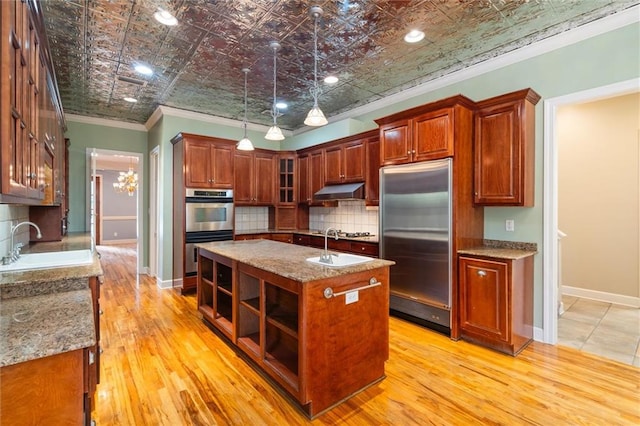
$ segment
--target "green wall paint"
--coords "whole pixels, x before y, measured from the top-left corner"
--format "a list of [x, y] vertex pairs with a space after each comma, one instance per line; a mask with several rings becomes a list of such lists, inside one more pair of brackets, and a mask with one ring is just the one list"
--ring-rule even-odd
[[[69, 232], [90, 232], [89, 225], [86, 221], [87, 205], [86, 195], [89, 182], [87, 180], [87, 148], [94, 148], [143, 154], [143, 160], [144, 170], [147, 175], [144, 179], [145, 187], [148, 188], [148, 165], [147, 132], [71, 121], [67, 121], [67, 129], [64, 136], [70, 139], [69, 158]], [[144, 241], [148, 242], [148, 221], [144, 221], [143, 235]], [[148, 263], [148, 249], [147, 244], [143, 244], [143, 262]], [[148, 195], [144, 193], [142, 211], [148, 211]]]
[[[282, 149], [298, 149], [368, 130], [376, 128], [375, 119], [403, 110], [461, 93], [473, 100], [479, 100], [528, 87], [534, 88], [542, 97], [536, 109], [536, 191], [535, 208], [485, 207], [485, 238], [538, 243], [539, 253], [535, 258], [535, 297], [534, 322], [536, 327], [542, 327], [542, 245], [543, 233], [542, 214], [543, 196], [542, 192], [543, 170], [543, 100], [640, 77], [640, 24], [636, 23], [545, 54], [440, 88], [423, 95], [410, 97], [368, 113], [295, 135], [282, 142]], [[169, 116], [164, 116], [149, 132], [148, 146], [143, 144], [145, 154], [155, 146], [160, 146], [160, 184], [162, 195], [161, 243], [164, 262], [159, 273], [159, 280], [171, 281], [171, 260], [172, 252], [171, 229], [172, 159], [170, 139], [181, 131], [237, 140], [243, 135], [240, 128]], [[73, 124], [67, 133], [72, 142], [71, 172], [72, 190], [79, 187], [76, 177], [84, 178], [84, 145], [108, 149], [131, 150], [113, 144], [118, 140], [117, 129], [102, 127], [93, 128]], [[264, 139], [264, 134], [250, 130], [249, 136], [257, 147], [279, 149]], [[505, 232], [504, 225], [505, 219], [515, 219], [516, 232]], [[74, 132], [85, 139], [78, 155]], [[72, 198], [72, 208], [76, 208], [76, 201]], [[77, 220], [84, 222], [82, 214]]]

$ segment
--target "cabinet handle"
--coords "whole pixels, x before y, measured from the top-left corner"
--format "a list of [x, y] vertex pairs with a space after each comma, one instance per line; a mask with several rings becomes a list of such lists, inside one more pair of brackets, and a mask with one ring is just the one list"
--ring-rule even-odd
[[95, 362], [95, 353], [93, 351], [89, 351], [89, 365], [93, 365]]
[[481, 277], [482, 277], [486, 276], [486, 272], [483, 270], [479, 270], [478, 272], [477, 270], [477, 275]]
[[364, 290], [382, 285], [382, 283], [378, 281], [375, 277], [371, 277], [368, 285], [363, 286], [356, 288], [335, 293], [333, 291], [331, 287], [327, 287], [323, 292], [325, 298], [329, 299], [333, 297], [337, 297], [351, 292], [356, 291]]
[[30, 173], [27, 176], [27, 178], [31, 179], [35, 179], [37, 177], [36, 173], [32, 173], [34, 172]]
[[99, 315], [101, 315], [101, 317], [104, 313], [104, 312], [101, 308], [99, 311]]
[[414, 150], [412, 150], [412, 153], [414, 154], [417, 152]]
[[411, 151], [407, 151], [407, 154], [410, 155], [411, 153]]

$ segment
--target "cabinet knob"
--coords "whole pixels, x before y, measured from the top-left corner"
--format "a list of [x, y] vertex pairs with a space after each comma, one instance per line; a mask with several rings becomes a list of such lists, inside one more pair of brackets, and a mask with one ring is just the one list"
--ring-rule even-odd
[[27, 176], [27, 178], [31, 179], [35, 179], [37, 177], [36, 173], [32, 173], [34, 172], [30, 173]]
[[414, 155], [416, 151], [414, 150], [412, 150], [412, 152]]
[[411, 153], [411, 151], [407, 151], [407, 154], [410, 155]]
[[481, 277], [482, 277], [486, 276], [486, 272], [483, 270], [479, 270], [478, 272], [477, 270], [477, 275]]

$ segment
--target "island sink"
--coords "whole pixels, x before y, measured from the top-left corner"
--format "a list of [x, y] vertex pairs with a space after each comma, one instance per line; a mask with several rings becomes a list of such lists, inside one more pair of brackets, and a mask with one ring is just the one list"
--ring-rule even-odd
[[352, 254], [343, 253], [337, 254], [332, 253], [331, 256], [332, 263], [329, 263], [321, 261], [322, 256], [307, 258], [305, 261], [324, 266], [337, 268], [351, 266], [368, 262], [369, 262], [375, 259], [369, 257]]

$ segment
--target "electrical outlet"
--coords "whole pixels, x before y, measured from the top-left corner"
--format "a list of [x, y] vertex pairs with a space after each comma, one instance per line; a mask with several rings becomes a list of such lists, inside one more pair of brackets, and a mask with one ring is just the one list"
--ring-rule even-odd
[[115, 231], [113, 234], [114, 237], [117, 237], [118, 235], [117, 231], [116, 233]]
[[509, 219], [505, 221], [505, 227], [506, 231], [511, 232], [513, 232], [515, 228], [515, 222], [513, 219]]
[[357, 302], [359, 299], [359, 295], [357, 290], [355, 291], [347, 292], [345, 295], [345, 304], [349, 304]]

